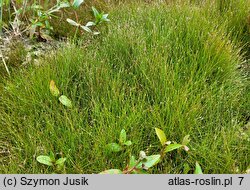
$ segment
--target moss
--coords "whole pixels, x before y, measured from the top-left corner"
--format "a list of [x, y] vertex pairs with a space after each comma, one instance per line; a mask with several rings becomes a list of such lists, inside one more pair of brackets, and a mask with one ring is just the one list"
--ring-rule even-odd
[[6, 61], [7, 64], [11, 69], [15, 68], [20, 67], [25, 60], [26, 60], [27, 52], [27, 51], [23, 42], [18, 40], [19, 41], [14, 41], [10, 44], [9, 49], [10, 49], [7, 54], [8, 59]]

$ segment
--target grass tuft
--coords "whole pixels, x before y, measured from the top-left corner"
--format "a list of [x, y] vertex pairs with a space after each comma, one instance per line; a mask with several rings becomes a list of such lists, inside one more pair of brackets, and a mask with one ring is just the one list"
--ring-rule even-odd
[[[50, 173], [49, 169], [40, 165], [35, 161], [38, 155], [48, 155], [50, 151], [57, 153], [63, 157], [67, 157], [66, 168], [67, 173], [96, 173], [111, 168], [118, 168], [122, 169], [130, 151], [137, 155], [141, 149], [151, 154], [155, 153], [159, 144], [154, 130], [156, 126], [164, 131], [168, 140], [180, 142], [188, 133], [191, 139], [190, 146], [191, 150], [189, 154], [172, 154], [163, 161], [152, 173], [182, 173], [184, 165], [187, 161], [194, 169], [195, 161], [199, 161], [204, 173], [231, 173], [244, 172], [249, 164], [249, 139], [243, 127], [246, 122], [244, 113], [247, 113], [246, 96], [247, 81], [242, 75], [238, 67], [243, 60], [238, 36], [243, 31], [230, 32], [231, 20], [234, 16], [227, 18], [216, 10], [216, 15], [207, 13], [211, 7], [194, 4], [188, 5], [140, 5], [122, 6], [112, 12], [112, 22], [101, 36], [94, 38], [88, 46], [83, 48], [76, 45], [71, 45], [41, 61], [45, 62], [39, 67], [33, 67], [17, 75], [4, 83], [4, 87], [0, 95], [0, 141], [4, 142], [3, 146], [11, 152], [6, 156], [1, 156], [0, 172], [7, 173]], [[118, 154], [109, 154], [105, 148], [106, 144], [114, 142], [122, 129], [127, 131], [128, 138], [132, 140], [133, 144], [128, 150]], [[49, 85], [51, 79], [55, 81], [60, 92], [72, 100], [73, 108], [69, 109], [60, 104], [57, 99], [50, 94]]]

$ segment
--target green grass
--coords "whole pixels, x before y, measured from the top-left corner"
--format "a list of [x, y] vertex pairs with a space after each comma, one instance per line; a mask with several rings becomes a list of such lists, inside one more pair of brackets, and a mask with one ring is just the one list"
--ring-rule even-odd
[[[48, 154], [52, 151], [67, 157], [66, 166], [67, 173], [96, 173], [111, 168], [123, 168], [130, 153], [138, 155], [140, 150], [146, 150], [150, 154], [156, 153], [160, 146], [153, 128], [158, 127], [166, 133], [168, 140], [180, 142], [185, 135], [189, 134], [191, 139], [189, 154], [183, 153], [179, 154], [173, 153], [166, 157], [163, 162], [153, 169], [151, 173], [182, 173], [184, 163], [189, 163], [194, 169], [195, 161], [199, 161], [204, 173], [243, 173], [249, 165], [249, 129], [243, 128], [249, 113], [247, 96], [248, 81], [237, 68], [244, 58], [240, 55], [244, 28], [242, 24], [236, 28], [231, 22], [236, 16], [227, 17], [213, 6], [199, 5], [191, 5], [140, 5], [120, 6], [111, 13], [112, 22], [107, 29], [101, 36], [91, 39], [91, 43], [85, 47], [70, 45], [41, 61], [43, 66], [30, 68], [22, 71], [8, 81], [4, 81], [4, 86], [0, 95], [0, 140], [2, 153], [0, 159], [0, 173], [48, 173], [52, 171], [36, 162], [36, 156], [43, 154]], [[117, 140], [121, 129], [126, 129], [129, 138], [134, 144], [124, 152], [116, 154], [109, 154], [105, 149], [106, 144]], [[49, 83], [52, 78], [63, 93], [73, 101], [74, 109], [68, 109], [62, 105], [50, 94]], [[243, 20], [249, 11], [243, 6], [238, 16]], [[213, 10], [213, 14], [208, 13]]]

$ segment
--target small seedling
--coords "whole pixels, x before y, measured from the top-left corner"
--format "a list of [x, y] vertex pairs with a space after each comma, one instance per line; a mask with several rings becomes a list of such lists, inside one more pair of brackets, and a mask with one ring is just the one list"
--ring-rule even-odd
[[190, 150], [189, 149], [187, 146], [188, 143], [190, 142], [189, 135], [186, 135], [183, 139], [182, 144], [175, 143], [171, 144], [171, 141], [167, 141], [166, 135], [165, 135], [164, 131], [160, 130], [162, 129], [156, 128], [155, 129], [156, 133], [159, 140], [162, 146], [162, 149], [161, 153], [162, 159], [168, 151], [169, 152], [170, 152], [177, 149], [182, 148], [186, 151]]
[[[147, 173], [147, 169], [148, 170], [162, 161], [166, 153], [167, 153], [180, 148], [184, 148], [184, 150], [188, 151], [189, 149], [186, 145], [190, 142], [189, 137], [189, 135], [185, 136], [183, 140], [182, 144], [176, 144], [178, 143], [171, 144], [171, 141], [167, 141], [166, 135], [165, 134], [161, 129], [155, 128], [156, 134], [162, 146], [162, 148], [160, 154], [158, 154], [147, 156], [145, 152], [144, 151], [140, 151], [139, 158], [137, 161], [134, 156], [130, 157], [129, 165], [128, 163], [124, 170], [116, 169], [105, 170], [99, 174], [143, 174]], [[126, 131], [123, 129], [120, 134], [119, 143], [111, 143], [107, 145], [109, 150], [113, 152], [118, 152], [122, 150], [123, 150], [122, 145], [127, 145], [127, 146], [132, 144], [131, 141], [126, 141]], [[189, 170], [190, 170], [189, 165], [186, 164], [184, 169], [187, 174]]]
[[53, 152], [52, 153], [51, 151], [49, 156], [43, 155], [38, 156], [36, 160], [40, 163], [44, 165], [45, 165], [53, 167], [56, 172], [62, 172], [64, 170], [65, 166], [65, 164], [66, 158], [60, 158], [56, 160], [55, 156]]
[[63, 95], [60, 96], [60, 92], [55, 83], [52, 79], [50, 82], [50, 86], [49, 86], [51, 94], [56, 97], [60, 97], [58, 98], [61, 103], [62, 104], [67, 107], [72, 108], [73, 106], [71, 101], [67, 96]]
[[144, 151], [140, 151], [139, 159], [137, 161], [134, 156], [131, 156], [128, 164], [124, 170], [114, 169], [106, 170], [100, 173], [101, 174], [147, 174], [147, 170], [158, 164], [161, 160], [161, 156], [160, 155], [156, 155], [146, 156], [146, 154]]
[[92, 33], [92, 30], [87, 26], [82, 25], [71, 19], [67, 18], [66, 21], [73, 26], [77, 27], [76, 33], [77, 32], [79, 28], [80, 28], [90, 33]]
[[109, 19], [108, 18], [108, 14], [100, 13], [98, 11], [95, 7], [92, 7], [92, 10], [95, 18], [95, 22], [90, 23], [88, 24], [87, 22], [87, 25], [97, 25], [103, 22], [108, 22], [111, 20]]
[[110, 143], [107, 145], [107, 149], [112, 152], [119, 152], [123, 150], [124, 146], [131, 146], [132, 144], [132, 143], [129, 139], [127, 142], [127, 137], [126, 132], [123, 128], [120, 133], [119, 142], [120, 143]]
[[156, 134], [162, 146], [161, 152], [160, 156], [161, 154], [161, 160], [163, 159], [166, 154], [166, 153], [182, 148], [186, 151], [190, 150], [189, 149], [187, 146], [188, 143], [190, 142], [189, 135], [186, 135], [183, 139], [182, 144], [175, 143], [171, 144], [171, 141], [167, 141], [167, 138], [163, 130], [159, 129], [160, 128], [155, 128]]
[[91, 31], [93, 30], [89, 27], [93, 27], [98, 25], [102, 23], [103, 22], [109, 22], [110, 20], [108, 18], [108, 14], [100, 13], [99, 13], [95, 7], [92, 7], [93, 14], [94, 14], [95, 19], [94, 23], [93, 21], [90, 21], [85, 25], [80, 24], [78, 21], [75, 21], [71, 19], [67, 18], [66, 21], [73, 26], [77, 27], [76, 32], [76, 34], [79, 28], [80, 28], [89, 33], [92, 33], [93, 35], [97, 35], [101, 33], [97, 31]]

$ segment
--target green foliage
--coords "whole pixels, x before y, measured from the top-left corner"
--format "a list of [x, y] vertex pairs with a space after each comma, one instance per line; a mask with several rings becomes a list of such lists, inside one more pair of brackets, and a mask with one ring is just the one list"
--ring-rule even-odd
[[30, 20], [31, 23], [30, 28], [30, 37], [33, 37], [36, 32], [37, 32], [38, 39], [39, 38], [44, 38], [44, 39], [48, 38], [45, 34], [49, 35], [49, 32], [53, 30], [53, 28], [50, 23], [49, 21], [51, 18], [52, 17], [57, 17], [53, 14], [57, 12], [58, 12], [63, 8], [71, 7], [70, 6], [70, 4], [66, 2], [57, 1], [57, 4], [49, 9], [48, 10], [44, 10], [44, 8], [38, 4], [34, 4], [30, 7], [29, 8], [35, 13], [31, 19]]
[[183, 170], [183, 174], [188, 174], [190, 170], [190, 167], [188, 163], [184, 163], [183, 166], [184, 167]]
[[120, 136], [119, 141], [122, 145], [123, 144], [126, 142], [126, 137], [127, 139], [126, 134], [126, 132], [123, 128], [120, 133]]
[[119, 152], [123, 150], [121, 145], [120, 145], [116, 143], [110, 143], [107, 145], [107, 149], [112, 152]]
[[[163, 147], [162, 147], [161, 154], [159, 154], [147, 156], [145, 152], [144, 151], [140, 151], [138, 160], [136, 160], [134, 156], [131, 156], [129, 162], [124, 170], [122, 171], [118, 169], [114, 169], [106, 170], [100, 173], [101, 174], [146, 174], [149, 169], [156, 165], [163, 160], [164, 155], [162, 153], [163, 152], [165, 153], [170, 152], [183, 146], [184, 145], [176, 144], [171, 144], [166, 147], [166, 142], [165, 144], [166, 138], [165, 133], [161, 130], [157, 128], [155, 128], [156, 135], [157, 135], [160, 141], [165, 143], [163, 143], [162, 142]], [[116, 143], [112, 143], [108, 144], [108, 149], [113, 152], [119, 152], [122, 150], [122, 146]], [[125, 142], [126, 142], [126, 131], [123, 129], [120, 134], [120, 142], [121, 144]], [[186, 136], [185, 136], [184, 138], [185, 142], [188, 137]]]
[[17, 68], [20, 68], [25, 61], [26, 59], [27, 53], [28, 53], [23, 42], [18, 40], [14, 41], [13, 40], [9, 46], [9, 50], [6, 55], [7, 58], [8, 56], [8, 59], [6, 59], [6, 63], [9, 67], [10, 70]]
[[55, 83], [52, 79], [50, 82], [50, 91], [52, 95], [58, 97], [60, 94], [60, 92]]
[[[77, 21], [73, 23], [73, 19], [67, 18], [67, 21], [74, 26], [76, 26], [88, 32], [95, 34], [99, 34], [99, 32], [95, 32], [90, 29], [90, 21], [87, 26], [74, 23], [79, 23], [79, 16], [77, 11], [84, 2], [84, 0], [76, 0], [72, 1], [66, 0], [59, 0], [55, 1], [47, 2], [36, 1], [32, 1], [28, 2], [26, 1], [14, 2], [16, 1], [11, 2], [11, 6], [13, 7], [13, 11], [9, 6], [9, 19], [6, 25], [8, 29], [9, 25], [13, 31], [17, 35], [22, 35], [27, 31], [29, 31], [29, 35], [31, 38], [35, 37], [41, 41], [48, 41], [52, 39], [54, 29], [53, 25], [56, 22], [62, 22], [60, 20], [65, 13], [73, 12], [73, 16], [74, 15]], [[105, 14], [97, 12], [96, 22], [95, 25], [105, 21], [109, 21], [108, 17], [107, 19], [108, 14]], [[3, 23], [2, 18], [3, 10], [2, 10], [5, 4], [1, 0], [0, 5], [0, 29], [2, 29]], [[22, 6], [18, 5], [22, 3]], [[72, 14], [68, 15], [72, 16]], [[55, 29], [58, 30], [58, 28]]]
[[[67, 173], [94, 173], [111, 168], [117, 168], [124, 171], [128, 165], [134, 166], [140, 159], [138, 154], [141, 150], [145, 151], [146, 156], [161, 155], [162, 161], [147, 170], [134, 171], [129, 173], [184, 173], [184, 166], [187, 162], [190, 167], [185, 172], [193, 173], [195, 161], [202, 162], [202, 169], [204, 173], [228, 173], [245, 172], [249, 164], [249, 146], [246, 122], [249, 98], [246, 94], [246, 80], [241, 77], [239, 66], [242, 62], [241, 48], [238, 48], [241, 28], [237, 20], [243, 20], [246, 7], [232, 9], [222, 14], [217, 12], [212, 3], [207, 8], [203, 5], [186, 3], [176, 6], [154, 5], [122, 6], [110, 12], [112, 16], [112, 24], [108, 25], [102, 36], [81, 41], [76, 45], [66, 45], [55, 54], [51, 54], [41, 61], [42, 67], [31, 67], [18, 73], [9, 80], [2, 80], [0, 110], [0, 142], [4, 142], [2, 146], [7, 150], [11, 150], [11, 154], [2, 156], [0, 167], [1, 173], [41, 173], [41, 165], [33, 161], [32, 155], [38, 151], [47, 152], [54, 147], [67, 155], [70, 165], [67, 169]], [[68, 96], [74, 105], [74, 109], [69, 110], [57, 105], [58, 99], [49, 93], [48, 82], [52, 79], [56, 79], [60, 92]], [[116, 154], [106, 154], [105, 147], [107, 143], [112, 142], [119, 144], [119, 135], [122, 129], [126, 129], [128, 139], [134, 143], [128, 148], [124, 145], [123, 150]], [[160, 128], [166, 135], [167, 142], [164, 149], [155, 132], [155, 127]], [[184, 146], [167, 153], [164, 152], [165, 147], [176, 143]], [[233, 23], [237, 24], [238, 29], [231, 33]], [[191, 143], [187, 143], [187, 133], [191, 138]], [[191, 149], [187, 152], [182, 151], [186, 146]], [[48, 169], [43, 173], [50, 173]], [[235, 36], [239, 37], [236, 42]]]
[[190, 136], [191, 135], [187, 135], [183, 138], [182, 145], [184, 149], [184, 150], [189, 151], [189, 147], [186, 145], [189, 144], [190, 140], [189, 138]]
[[162, 145], [163, 147], [167, 141], [165, 133], [161, 130], [162, 129], [155, 128], [156, 133]]
[[43, 155], [38, 156], [37, 159], [38, 162], [44, 165], [53, 167], [55, 172], [62, 172], [65, 168], [65, 163], [67, 159], [65, 158], [60, 158], [56, 160], [55, 156], [53, 152], [52, 153], [51, 151], [49, 156]]
[[187, 135], [183, 138], [182, 145], [186, 145], [189, 144], [190, 140], [189, 136], [190, 138], [190, 135]]
[[127, 137], [126, 132], [123, 128], [120, 133], [119, 139], [119, 143], [110, 143], [106, 145], [108, 146], [106, 146], [109, 151], [114, 152], [119, 152], [123, 150], [124, 148], [124, 146], [131, 146], [132, 144], [132, 143], [129, 139], [127, 142]]
[[53, 166], [53, 162], [51, 158], [49, 156], [45, 156], [41, 155], [37, 157], [37, 161], [42, 164], [49, 166]]
[[194, 175], [195, 174], [203, 174], [201, 167], [198, 162], [196, 162], [195, 167]]
[[78, 30], [79, 27], [84, 30], [90, 33], [92, 33], [92, 30], [87, 26], [82, 25], [78, 23], [71, 19], [67, 18], [67, 22], [73, 26], [76, 26]]
[[59, 97], [59, 101], [65, 106], [71, 108], [73, 107], [71, 100], [66, 97], [68, 96], [62, 95]]
[[84, 1], [85, 0], [74, 0], [72, 4], [73, 7], [75, 8], [79, 8], [80, 6]]
[[147, 170], [152, 167], [158, 164], [161, 160], [161, 155], [149, 155], [151, 156], [146, 156], [143, 160], [142, 158], [141, 165], [140, 163], [138, 168], [141, 168]]
[[[58, 98], [60, 102], [60, 103], [69, 108], [72, 108], [73, 106], [71, 101], [67, 96], [63, 95], [62, 95]], [[60, 92], [55, 83], [52, 79], [50, 82], [50, 86], [49, 86], [51, 94], [54, 96], [58, 97], [60, 94]]]
[[59, 171], [63, 170], [64, 169], [65, 161], [68, 159], [64, 158], [58, 158], [60, 159], [56, 160], [55, 164], [56, 166], [56, 170]]
[[164, 151], [165, 153], [173, 151], [173, 150], [181, 148], [183, 145], [179, 144], [171, 144], [167, 146]]
[[171, 144], [171, 141], [167, 141], [166, 135], [165, 135], [164, 131], [160, 130], [162, 129], [156, 128], [155, 127], [155, 131], [157, 136], [159, 140], [162, 145], [163, 148], [162, 149], [161, 156], [164, 157], [164, 156], [167, 152], [171, 152], [172, 151], [180, 148], [184, 148], [185, 151], [188, 151], [189, 149], [186, 145], [190, 142], [189, 135], [186, 135], [183, 139], [182, 144], [176, 144], [178, 143]]
[[[94, 25], [97, 25], [103, 22], [109, 22], [110, 20], [108, 18], [108, 14], [100, 13], [98, 11], [95, 7], [92, 6], [92, 9], [95, 19]], [[89, 25], [93, 25], [91, 24], [93, 23], [89, 24]]]
[[[86, 25], [82, 25], [79, 23], [71, 19], [67, 18], [67, 22], [73, 26], [77, 27], [77, 29], [79, 28], [83, 29], [85, 31], [94, 34], [92, 35], [97, 35], [101, 33], [98, 31], [94, 31], [90, 28], [96, 26], [103, 22], [107, 22], [111, 21], [107, 18], [108, 16], [108, 14], [100, 13], [93, 7], [92, 8], [95, 19], [95, 22], [89, 21]], [[76, 31], [77, 32], [79, 30], [76, 30]]]

